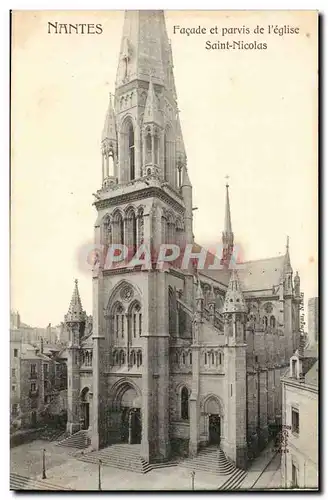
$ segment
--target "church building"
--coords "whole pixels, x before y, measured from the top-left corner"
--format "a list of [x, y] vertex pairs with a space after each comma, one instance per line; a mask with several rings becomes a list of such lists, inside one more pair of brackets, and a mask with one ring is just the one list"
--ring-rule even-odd
[[[104, 258], [96, 259], [92, 275], [93, 297], [93, 329], [86, 330], [87, 317], [83, 309], [76, 281], [65, 324], [69, 334], [68, 357], [68, 431], [73, 434], [83, 428], [88, 431], [92, 447], [97, 450], [116, 442], [139, 443], [141, 458], [149, 463], [168, 460], [173, 454], [182, 453], [195, 456], [202, 447], [216, 444], [237, 467], [246, 468], [248, 463], [267, 442], [272, 429], [281, 423], [281, 376], [298, 346], [300, 330], [300, 279], [297, 273], [294, 278], [289, 255], [289, 242], [283, 255], [261, 260], [232, 264], [234, 245], [229, 198], [229, 185], [226, 189], [226, 212], [222, 238], [221, 266], [217, 269], [173, 266], [158, 267], [153, 259], [149, 268], [128, 265], [127, 258], [108, 267]], [[148, 244], [156, 252], [162, 243], [198, 248], [193, 235], [193, 189], [187, 167], [187, 159], [179, 117], [171, 48], [162, 11], [126, 11], [114, 95], [110, 98], [101, 139], [102, 182], [94, 204], [97, 212], [94, 229], [96, 246], [109, 250], [113, 244], [125, 244], [133, 255], [142, 244]]]

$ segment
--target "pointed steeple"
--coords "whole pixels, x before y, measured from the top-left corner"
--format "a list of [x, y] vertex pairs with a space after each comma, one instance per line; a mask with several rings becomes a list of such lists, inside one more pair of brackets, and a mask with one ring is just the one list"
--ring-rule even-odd
[[226, 200], [225, 213], [225, 217], [224, 232], [227, 234], [232, 234], [231, 214], [230, 209], [229, 190], [229, 185], [227, 182], [226, 187]]
[[66, 323], [75, 322], [73, 323], [78, 322], [82, 323], [85, 322], [86, 318], [86, 314], [84, 310], [83, 309], [79, 292], [78, 285], [78, 281], [76, 278], [75, 281], [72, 297], [68, 311], [68, 312], [65, 317], [65, 321]]
[[238, 277], [237, 271], [234, 267], [231, 274], [227, 292], [226, 293], [224, 305], [223, 309], [223, 313], [242, 312], [247, 312], [246, 303], [243, 294], [241, 290], [240, 283]]
[[234, 242], [234, 235], [232, 231], [231, 214], [230, 208], [229, 191], [229, 185], [227, 181], [226, 186], [226, 196], [225, 215], [224, 230], [222, 233], [222, 244], [223, 248], [222, 253], [221, 264], [228, 267], [230, 263], [231, 257], [233, 252]]
[[116, 125], [115, 114], [112, 102], [112, 94], [110, 93], [109, 105], [107, 111], [104, 125], [102, 133], [102, 143], [103, 145], [104, 141], [108, 142], [113, 141], [117, 141], [116, 129]]
[[148, 81], [150, 69], [154, 71], [153, 76], [154, 83], [164, 85], [168, 88], [174, 89], [174, 85], [172, 67], [172, 58], [170, 46], [166, 30], [164, 14], [163, 10], [156, 10], [150, 11], [144, 10], [138, 11], [128, 10], [125, 14], [119, 61], [116, 80], [116, 86], [117, 88], [135, 79]]
[[156, 96], [153, 84], [152, 78], [152, 74], [150, 74], [149, 82], [149, 86], [147, 98], [145, 107], [144, 118], [144, 124], [148, 124], [152, 123], [154, 124], [161, 125], [162, 120], [160, 110], [159, 112], [158, 100]]
[[284, 261], [284, 274], [286, 274], [292, 272], [292, 269], [290, 261], [289, 246], [289, 236], [287, 236], [286, 249]]

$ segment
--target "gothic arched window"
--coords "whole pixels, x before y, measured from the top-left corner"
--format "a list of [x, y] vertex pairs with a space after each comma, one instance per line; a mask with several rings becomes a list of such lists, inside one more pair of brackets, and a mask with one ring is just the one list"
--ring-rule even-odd
[[205, 351], [204, 356], [204, 364], [207, 365], [207, 354]]
[[134, 338], [141, 335], [142, 321], [142, 316], [141, 309], [140, 305], [137, 303], [132, 307], [131, 312], [132, 326], [131, 337]]
[[264, 328], [267, 328], [268, 324], [268, 320], [267, 316], [264, 316], [263, 319], [263, 324]]
[[211, 355], [211, 361], [212, 365], [215, 365], [215, 359], [214, 352], [212, 352]]
[[125, 363], [125, 354], [123, 350], [121, 350], [120, 353], [120, 365], [124, 365]]
[[189, 362], [191, 366], [192, 364], [192, 353], [190, 353], [189, 356]]
[[181, 391], [181, 418], [184, 420], [188, 420], [189, 418], [189, 396], [188, 389], [185, 387], [183, 387]]
[[128, 137], [129, 157], [129, 168], [130, 180], [136, 179], [135, 178], [135, 151], [134, 132], [132, 123], [129, 124], [128, 133]]
[[275, 328], [276, 324], [276, 321], [274, 316], [272, 315], [270, 318], [270, 326], [273, 328]]
[[113, 313], [113, 317], [115, 337], [118, 339], [120, 337], [124, 337], [124, 312], [123, 308], [121, 304], [117, 304], [114, 309]]
[[141, 366], [142, 364], [142, 353], [140, 349], [137, 353], [137, 367]]

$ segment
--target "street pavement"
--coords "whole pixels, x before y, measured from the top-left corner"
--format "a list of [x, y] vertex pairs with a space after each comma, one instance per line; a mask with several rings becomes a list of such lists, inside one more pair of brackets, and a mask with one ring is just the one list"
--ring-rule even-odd
[[[58, 446], [54, 443], [39, 440], [21, 445], [11, 450], [11, 471], [28, 477], [42, 479], [42, 450], [46, 449], [46, 477], [51, 483], [75, 490], [86, 491], [84, 490], [94, 491], [99, 489], [98, 465], [81, 461], [72, 456], [73, 449]], [[151, 471], [144, 475], [133, 472], [105, 466], [101, 467], [101, 489], [105, 491], [162, 490], [191, 491], [191, 469], [185, 469], [180, 465], [173, 467], [167, 467]], [[244, 481], [241, 486], [243, 489], [264, 488], [275, 488], [280, 486], [280, 456], [274, 453], [270, 444], [252, 464]], [[219, 476], [201, 471], [195, 471], [194, 486], [195, 490], [216, 490], [227, 480], [226, 476]]]

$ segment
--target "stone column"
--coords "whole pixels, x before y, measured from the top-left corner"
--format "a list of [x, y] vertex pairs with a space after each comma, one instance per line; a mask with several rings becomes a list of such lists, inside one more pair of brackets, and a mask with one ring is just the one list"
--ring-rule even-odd
[[67, 431], [72, 434], [80, 430], [80, 381], [79, 366], [77, 358], [79, 351], [75, 346], [69, 346], [67, 350], [68, 350], [68, 377], [67, 400], [67, 407], [68, 411], [67, 418]]
[[200, 431], [199, 427], [200, 423], [200, 405], [199, 396], [200, 382], [199, 378], [200, 364], [200, 350], [199, 339], [201, 336], [202, 322], [193, 323], [193, 331], [192, 358], [192, 389], [190, 397], [190, 430], [189, 453], [192, 456], [196, 456], [198, 451], [199, 439]]

